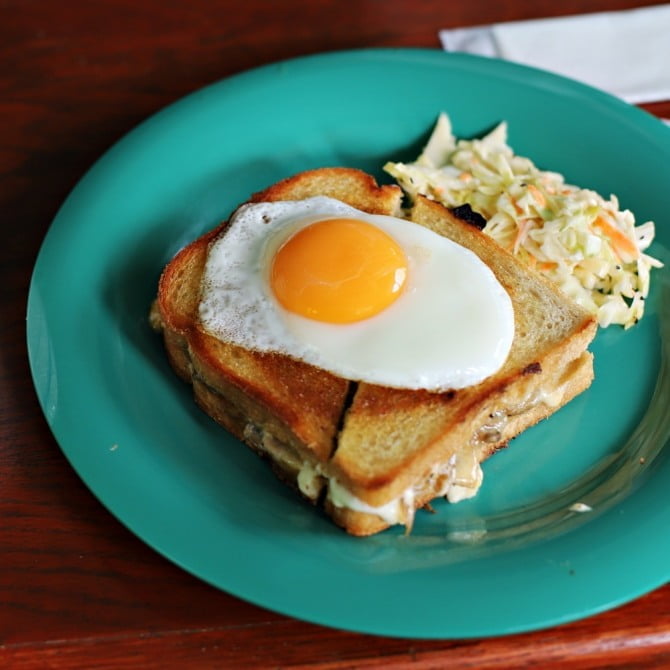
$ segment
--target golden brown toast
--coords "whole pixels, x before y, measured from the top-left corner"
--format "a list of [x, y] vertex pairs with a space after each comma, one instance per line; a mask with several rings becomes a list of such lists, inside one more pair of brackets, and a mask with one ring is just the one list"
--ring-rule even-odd
[[396, 186], [378, 186], [372, 177], [351, 168], [326, 168], [300, 173], [252, 196], [254, 202], [303, 199], [317, 195], [333, 197], [366, 212], [406, 217], [473, 250], [493, 271], [511, 297], [515, 312], [515, 339], [503, 369], [476, 386], [444, 393], [401, 390], [348, 381], [282, 355], [253, 352], [218, 340], [204, 331], [197, 320], [201, 279], [210, 242], [225, 232], [225, 223], [187, 246], [164, 268], [151, 317], [153, 326], [162, 331], [169, 359], [179, 375], [193, 385], [196, 400], [207, 413], [259, 453], [268, 457], [277, 473], [313, 502], [323, 501], [327, 513], [350, 534], [367, 535], [399, 522], [411, 527], [414, 511], [441, 494], [455, 500], [475, 494], [481, 480], [480, 462], [527, 427], [548, 416], [589, 385], [593, 376], [591, 355], [585, 350], [597, 330], [594, 319], [542, 278], [531, 273], [477, 229], [461, 221], [440, 205], [420, 197], [408, 213], [401, 211], [402, 192]]

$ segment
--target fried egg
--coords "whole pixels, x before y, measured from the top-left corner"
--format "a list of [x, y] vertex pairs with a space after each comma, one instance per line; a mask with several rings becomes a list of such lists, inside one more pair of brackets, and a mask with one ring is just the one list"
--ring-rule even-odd
[[469, 250], [411, 221], [384, 215], [370, 215], [332, 198], [320, 196], [298, 201], [263, 202], [243, 205], [235, 212], [225, 231], [211, 244], [202, 279], [199, 316], [202, 327], [217, 338], [251, 350], [283, 354], [325, 370], [343, 378], [397, 388], [441, 391], [474, 385], [497, 371], [504, 363], [514, 338], [514, 317], [511, 299], [488, 266]]

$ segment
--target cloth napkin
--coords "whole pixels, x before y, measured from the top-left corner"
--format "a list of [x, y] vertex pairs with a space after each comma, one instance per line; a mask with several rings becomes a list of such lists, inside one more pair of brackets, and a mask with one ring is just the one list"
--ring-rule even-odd
[[465, 28], [441, 30], [439, 36], [444, 49], [501, 58], [537, 67], [570, 77], [609, 92], [632, 103], [651, 102], [670, 99], [670, 3], [637, 9], [595, 13], [563, 17], [509, 22]]

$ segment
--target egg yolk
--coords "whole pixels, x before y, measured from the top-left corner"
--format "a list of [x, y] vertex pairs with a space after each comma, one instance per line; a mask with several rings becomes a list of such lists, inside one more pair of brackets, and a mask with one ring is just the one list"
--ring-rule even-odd
[[393, 303], [400, 296], [407, 274], [407, 258], [401, 247], [390, 235], [368, 222], [349, 218], [335, 218], [316, 222], [302, 229], [286, 241], [275, 254], [270, 271], [270, 285], [277, 299], [283, 307], [292, 312], [315, 320], [331, 323], [352, 323], [378, 314]]

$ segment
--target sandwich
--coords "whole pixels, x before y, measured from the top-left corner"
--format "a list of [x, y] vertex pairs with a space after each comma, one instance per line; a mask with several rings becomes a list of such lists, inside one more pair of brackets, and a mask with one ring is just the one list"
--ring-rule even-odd
[[[178, 252], [163, 270], [149, 318], [154, 329], [161, 333], [168, 358], [176, 373], [193, 387], [195, 400], [208, 415], [269, 462], [276, 474], [348, 533], [364, 537], [400, 523], [410, 530], [416, 513], [438, 497], [454, 502], [474, 496], [482, 483], [481, 463], [527, 428], [555, 412], [590, 385], [593, 378], [592, 354], [586, 350], [596, 331], [595, 319], [547, 280], [528, 269], [477, 228], [438, 203], [418, 195], [409, 209], [403, 207], [403, 192], [395, 185], [378, 185], [372, 176], [350, 168], [322, 168], [293, 175], [254, 195], [225, 221]], [[343, 281], [323, 282], [323, 274], [351, 273], [350, 262], [357, 256], [366, 268], [348, 289]], [[313, 295], [300, 284], [319, 274]], [[349, 248], [338, 253], [339, 239], [349, 239]]]

